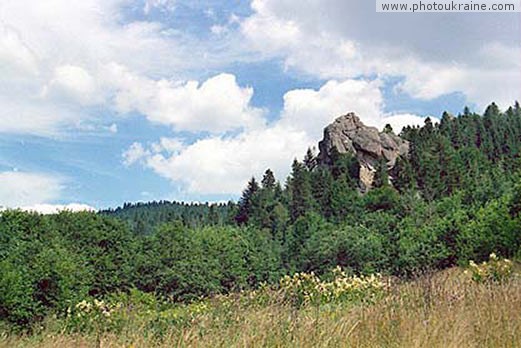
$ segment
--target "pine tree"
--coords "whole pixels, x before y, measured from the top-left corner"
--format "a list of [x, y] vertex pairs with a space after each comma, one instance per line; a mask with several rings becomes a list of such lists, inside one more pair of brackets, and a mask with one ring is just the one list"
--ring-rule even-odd
[[424, 137], [426, 139], [430, 139], [430, 138], [433, 134], [435, 129], [431, 119], [430, 117], [427, 117], [424, 122], [424, 126], [421, 128], [419, 133], [420, 137]]
[[274, 174], [271, 170], [272, 169], [267, 169], [264, 174], [263, 179], [262, 177], [261, 184], [263, 189], [273, 190], [275, 187], [276, 180]]
[[373, 180], [372, 187], [377, 188], [389, 186], [389, 178], [387, 164], [386, 160], [382, 157], [377, 163], [376, 167], [376, 171]]
[[315, 154], [311, 148], [308, 148], [304, 159], [304, 164], [308, 171], [313, 171], [315, 168], [317, 163]]
[[247, 224], [251, 214], [253, 207], [255, 194], [259, 191], [259, 185], [253, 176], [248, 183], [246, 188], [243, 193], [239, 201], [239, 209], [238, 213], [235, 218], [235, 221], [240, 225]]
[[290, 182], [291, 196], [290, 208], [292, 221], [294, 221], [299, 217], [314, 210], [315, 204], [312, 194], [312, 190], [309, 173], [305, 166], [300, 162], [295, 159], [292, 166], [292, 170]]
[[417, 185], [416, 180], [412, 166], [409, 160], [405, 158], [398, 157], [392, 171], [393, 181], [393, 185], [397, 190], [401, 192], [405, 192], [412, 189], [416, 189]]
[[253, 225], [258, 227], [271, 229], [273, 224], [272, 217], [273, 219], [273, 211], [275, 204], [275, 193], [276, 181], [273, 172], [269, 169], [267, 169], [261, 182], [262, 186], [255, 195], [250, 214], [252, 218], [250, 220]]
[[327, 218], [331, 217], [333, 214], [331, 206], [332, 199], [332, 195], [333, 177], [329, 168], [323, 167], [315, 171], [312, 175], [312, 188], [313, 196], [322, 215]]
[[217, 214], [216, 204], [212, 204], [209, 206], [208, 219], [208, 223], [211, 225], [219, 225], [220, 223], [220, 219], [218, 213]]
[[388, 134], [392, 134], [394, 133], [393, 130], [392, 126], [390, 124], [386, 124], [383, 130], [383, 132]]

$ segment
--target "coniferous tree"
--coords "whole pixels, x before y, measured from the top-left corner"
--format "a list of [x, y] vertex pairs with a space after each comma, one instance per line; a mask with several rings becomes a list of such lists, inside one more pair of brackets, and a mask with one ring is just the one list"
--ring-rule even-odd
[[273, 190], [275, 188], [276, 180], [274, 174], [271, 170], [272, 169], [267, 169], [264, 174], [263, 179], [262, 177], [261, 184], [263, 189]]
[[375, 188], [381, 188], [379, 187], [389, 186], [389, 177], [387, 165], [387, 160], [386, 162], [385, 158], [381, 158], [377, 163], [372, 186]]
[[416, 181], [412, 166], [409, 160], [400, 156], [397, 159], [392, 171], [392, 182], [394, 187], [402, 193], [407, 191], [412, 190], [417, 188]]
[[299, 217], [309, 212], [313, 211], [315, 206], [310, 179], [310, 174], [304, 164], [295, 159], [292, 166], [291, 178], [289, 182], [291, 195], [290, 209], [292, 221], [294, 221]]
[[332, 207], [333, 181], [333, 177], [329, 168], [323, 167], [319, 167], [312, 175], [312, 186], [313, 196], [322, 215], [326, 218], [330, 218], [333, 214]]
[[394, 133], [393, 130], [392, 126], [390, 124], [386, 124], [383, 130], [384, 133], [390, 134]]
[[235, 221], [240, 225], [247, 224], [250, 217], [251, 213], [254, 208], [254, 200], [255, 196], [259, 189], [259, 185], [253, 176], [248, 183], [246, 188], [243, 193], [239, 201], [238, 208], [238, 213], [235, 218]]
[[311, 148], [308, 148], [306, 154], [304, 158], [304, 164], [308, 171], [312, 172], [315, 168], [317, 163], [316, 157]]
[[261, 187], [258, 191], [253, 199], [253, 203], [251, 214], [252, 218], [251, 222], [256, 226], [260, 228], [265, 228], [272, 229], [273, 225], [273, 210], [276, 203], [275, 198], [275, 191], [276, 181], [273, 172], [269, 169], [267, 169], [261, 181]]
[[208, 219], [208, 223], [211, 225], [219, 225], [220, 223], [220, 219], [218, 213], [217, 214], [216, 204], [211, 204], [209, 208]]

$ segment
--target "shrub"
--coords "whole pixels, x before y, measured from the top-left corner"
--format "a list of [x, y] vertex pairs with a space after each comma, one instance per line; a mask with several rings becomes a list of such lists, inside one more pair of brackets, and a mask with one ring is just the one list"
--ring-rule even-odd
[[95, 333], [99, 335], [103, 332], [113, 330], [115, 330], [116, 322], [114, 314], [123, 306], [119, 303], [114, 304], [103, 300], [89, 298], [84, 300], [83, 300], [67, 310], [67, 328], [71, 331], [91, 333]]
[[510, 260], [506, 259], [502, 259], [498, 258], [496, 254], [492, 253], [489, 257], [489, 261], [478, 264], [471, 260], [469, 263], [469, 268], [470, 269], [466, 271], [467, 275], [469, 270], [471, 275], [473, 281], [480, 283], [493, 282], [503, 282], [511, 277], [513, 268], [513, 264]]
[[285, 302], [298, 307], [310, 304], [317, 305], [334, 302], [373, 302], [376, 298], [383, 293], [387, 286], [379, 274], [367, 276], [348, 276], [341, 267], [336, 267], [333, 271], [334, 278], [330, 281], [323, 281], [313, 273], [297, 273], [292, 276], [285, 276], [280, 281], [279, 290]]

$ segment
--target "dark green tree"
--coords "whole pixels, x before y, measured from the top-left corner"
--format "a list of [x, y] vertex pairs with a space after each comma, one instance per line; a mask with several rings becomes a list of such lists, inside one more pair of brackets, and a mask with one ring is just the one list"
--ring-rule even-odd
[[259, 186], [257, 182], [253, 176], [248, 183], [246, 188], [243, 192], [238, 204], [238, 213], [235, 217], [235, 221], [240, 225], [247, 224], [250, 217], [251, 213], [254, 208], [254, 204], [255, 200], [254, 199], [256, 194], [259, 190]]

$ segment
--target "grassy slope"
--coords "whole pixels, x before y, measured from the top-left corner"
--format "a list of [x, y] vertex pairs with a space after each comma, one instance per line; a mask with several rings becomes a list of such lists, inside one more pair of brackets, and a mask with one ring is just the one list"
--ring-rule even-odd
[[[146, 337], [138, 326], [128, 328], [121, 336], [107, 335], [101, 339], [101, 347], [282, 347], [521, 347], [521, 280], [518, 275], [510, 282], [500, 285], [483, 285], [474, 283], [464, 276], [460, 269], [450, 269], [409, 283], [395, 284], [385, 298], [375, 304], [346, 307], [336, 306], [296, 310], [286, 306], [274, 305], [259, 307], [244, 306], [241, 301], [226, 301], [226, 311], [221, 308], [224, 304], [216, 304], [214, 313], [201, 315], [191, 324], [183, 328], [169, 329], [161, 342]], [[48, 329], [38, 336], [25, 338], [0, 336], [0, 347], [97, 347], [96, 337], [63, 335]]]

